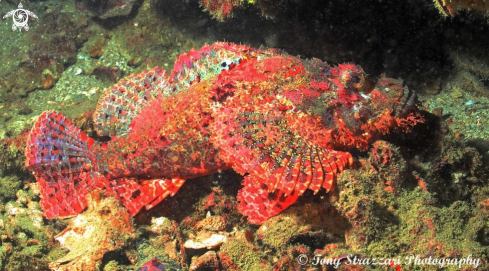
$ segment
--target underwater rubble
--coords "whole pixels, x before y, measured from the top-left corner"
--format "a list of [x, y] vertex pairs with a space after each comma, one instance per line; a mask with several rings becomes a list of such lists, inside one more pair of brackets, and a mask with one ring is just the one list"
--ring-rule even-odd
[[[367, 4], [356, 1], [346, 4], [341, 1], [259, 1], [203, 0], [177, 1], [159, 0], [49, 1], [22, 1], [24, 7], [36, 13], [40, 19], [29, 20], [30, 31], [12, 32], [12, 18], [0, 21], [0, 194], [0, 270], [361, 270], [434, 270], [440, 265], [408, 265], [394, 261], [414, 255], [426, 259], [458, 259], [471, 257], [480, 261], [462, 266], [466, 270], [485, 270], [489, 267], [489, 124], [488, 60], [484, 53], [489, 27], [487, 20], [487, 3], [475, 1], [396, 1]], [[174, 196], [167, 198], [150, 210], [143, 210], [133, 217], [115, 196], [95, 190], [87, 195], [87, 207], [82, 213], [65, 218], [46, 219], [40, 204], [41, 190], [39, 184], [25, 166], [26, 140], [32, 127], [44, 110], [55, 110], [63, 114], [87, 135], [103, 142], [109, 141], [110, 137], [97, 135], [93, 115], [100, 97], [111, 87], [121, 80], [158, 66], [170, 73], [181, 53], [223, 40], [264, 48], [275, 47], [305, 58], [315, 57], [333, 63], [351, 62], [361, 65], [371, 80], [378, 81], [384, 71], [388, 76], [402, 79], [404, 84], [418, 91], [422, 120], [407, 131], [396, 131], [386, 134], [362, 150], [351, 150], [355, 165], [338, 174], [332, 191], [307, 191], [289, 208], [258, 225], [248, 222], [239, 209], [238, 192], [242, 187], [243, 177], [231, 169], [186, 181]], [[369, 264], [347, 265], [352, 257], [360, 259], [391, 258], [385, 266], [377, 267]], [[0, 2], [1, 16], [18, 5], [5, 0]], [[460, 265], [447, 263], [440, 270], [461, 270]], [[327, 264], [320, 264], [320, 259], [335, 259]]]

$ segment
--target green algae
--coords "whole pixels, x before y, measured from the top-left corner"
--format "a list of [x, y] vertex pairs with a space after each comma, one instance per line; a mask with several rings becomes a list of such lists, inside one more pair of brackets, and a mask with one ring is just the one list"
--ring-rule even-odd
[[[362, 160], [363, 167], [358, 170], [345, 170], [338, 179], [339, 199], [335, 204], [338, 209], [352, 224], [352, 228], [346, 235], [347, 245], [355, 251], [371, 257], [390, 257], [395, 258], [399, 256], [403, 259], [409, 255], [417, 255], [422, 258], [434, 257], [439, 258], [461, 258], [470, 255], [474, 258], [486, 259], [489, 255], [489, 248], [485, 239], [488, 222], [487, 215], [467, 201], [454, 199], [448, 204], [441, 204], [436, 193], [431, 193], [419, 186], [413, 185], [416, 179], [405, 177], [399, 185], [398, 193], [385, 188], [386, 181], [392, 176], [385, 171], [395, 172], [399, 169], [406, 169], [405, 162], [398, 154], [393, 155], [394, 159], [389, 159], [381, 167], [371, 152], [369, 160]], [[466, 163], [458, 163], [468, 158], [464, 154], [469, 153], [472, 158], [474, 154], [460, 146], [459, 151], [451, 150], [454, 155], [448, 156], [452, 163], [466, 167], [471, 167]], [[487, 189], [483, 188], [473, 189], [477, 200], [488, 198]], [[394, 146], [389, 143], [383, 143], [383, 149], [387, 148], [397, 152]], [[458, 270], [458, 266], [445, 266], [449, 270]], [[409, 266], [413, 268], [424, 269], [419, 266]]]
[[286, 245], [292, 236], [295, 236], [301, 232], [300, 225], [297, 224], [295, 219], [288, 217], [280, 217], [279, 219], [275, 219], [275, 223], [271, 223], [272, 227], [266, 229], [266, 234], [262, 235], [265, 237], [262, 240], [264, 244], [274, 248], [280, 248]]
[[250, 244], [242, 241], [234, 240], [230, 240], [223, 245], [220, 250], [222, 254], [224, 253], [231, 258], [233, 264], [237, 265], [237, 270], [270, 270], [273, 268], [266, 262], [255, 252], [256, 248]]
[[0, 170], [0, 202], [5, 203], [9, 202], [8, 201], [16, 198], [16, 194], [18, 190], [22, 187], [22, 182], [18, 176], [12, 175], [3, 176], [2, 172]]
[[156, 258], [162, 263], [163, 263], [167, 266], [165, 270], [174, 271], [182, 270], [181, 269], [175, 261], [169, 256], [165, 250], [164, 244], [161, 239], [157, 238], [150, 238], [150, 240], [143, 239], [139, 239], [136, 243], [137, 252], [138, 258], [138, 262], [137, 267], [139, 268], [151, 259]]
[[7, 212], [0, 212], [0, 219], [2, 222], [0, 229], [1, 240], [0, 261], [1, 270], [48, 270], [48, 263], [57, 259], [61, 250], [58, 245], [54, 244], [53, 236], [58, 233], [58, 230], [52, 226], [43, 224], [42, 213], [38, 205], [33, 201], [29, 203], [27, 209], [22, 203], [10, 201], [6, 206]]
[[0, 165], [1, 169], [6, 169], [25, 170], [23, 164], [25, 159], [24, 150], [17, 147], [9, 141], [0, 141], [0, 149], [3, 151], [0, 151]]
[[279, 215], [271, 218], [262, 225], [256, 232], [265, 247], [280, 250], [287, 246], [294, 245], [297, 243], [303, 243], [305, 242], [296, 240], [311, 240], [310, 243], [333, 243], [344, 242], [343, 236], [345, 232], [350, 226], [347, 221], [336, 212], [330, 209], [325, 208], [322, 204], [314, 203], [306, 203], [302, 205], [292, 206]]

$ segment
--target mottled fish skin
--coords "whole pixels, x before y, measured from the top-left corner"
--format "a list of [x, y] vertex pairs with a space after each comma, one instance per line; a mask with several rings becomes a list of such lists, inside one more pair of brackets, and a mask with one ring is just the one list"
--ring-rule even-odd
[[86, 207], [85, 196], [94, 189], [103, 189], [119, 198], [132, 215], [136, 215], [143, 207], [152, 208], [167, 196], [175, 194], [185, 180], [231, 168], [244, 175], [243, 188], [238, 194], [239, 210], [251, 223], [260, 224], [293, 204], [308, 188], [316, 193], [323, 188], [327, 191], [333, 190], [336, 174], [353, 165], [353, 158], [346, 150], [351, 147], [366, 150], [375, 139], [393, 129], [407, 129], [422, 120], [416, 112], [416, 94], [402, 86], [402, 82], [382, 76], [375, 85], [369, 81], [361, 68], [352, 64], [342, 64], [334, 68], [317, 59], [303, 60], [277, 50], [265, 50], [227, 43], [216, 43], [182, 54], [176, 61], [174, 70], [169, 76], [157, 67], [122, 80], [101, 98], [94, 115], [95, 128], [99, 134], [112, 137], [109, 142], [95, 142], [57, 112], [45, 112], [34, 126], [29, 137], [26, 152], [26, 165], [35, 175], [42, 187], [42, 204], [46, 218], [67, 216], [79, 213]]

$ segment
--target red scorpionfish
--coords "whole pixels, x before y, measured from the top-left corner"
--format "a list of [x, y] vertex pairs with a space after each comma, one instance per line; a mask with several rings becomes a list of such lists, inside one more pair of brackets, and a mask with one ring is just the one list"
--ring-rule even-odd
[[186, 180], [232, 168], [244, 176], [243, 187], [238, 194], [239, 210], [251, 223], [259, 224], [276, 215], [292, 204], [308, 189], [317, 193], [322, 187], [327, 191], [333, 190], [336, 174], [353, 164], [352, 156], [346, 150], [353, 148], [364, 150], [377, 138], [393, 129], [406, 130], [422, 120], [416, 112], [416, 95], [399, 81], [381, 76], [375, 84], [367, 79], [364, 71], [358, 65], [344, 64], [333, 67], [318, 59], [304, 60], [273, 49], [256, 49], [241, 45], [220, 42], [184, 53], [177, 59], [170, 75], [158, 67], [121, 80], [100, 98], [93, 119], [98, 135], [112, 137], [109, 142], [98, 142], [90, 138], [61, 114], [51, 111], [43, 112], [29, 134], [26, 150], [26, 167], [33, 172], [41, 187], [41, 204], [46, 218], [63, 217], [78, 214], [87, 206], [86, 196], [91, 190], [102, 189], [118, 198], [133, 216], [143, 208], [150, 209], [170, 195], [174, 195]]

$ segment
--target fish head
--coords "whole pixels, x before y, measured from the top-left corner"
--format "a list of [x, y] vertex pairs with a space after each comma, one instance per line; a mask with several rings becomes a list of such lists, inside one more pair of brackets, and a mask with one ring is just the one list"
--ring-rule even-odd
[[381, 136], [386, 134], [395, 129], [407, 130], [410, 126], [422, 121], [416, 113], [418, 103], [416, 93], [404, 86], [401, 80], [389, 78], [382, 74], [376, 83], [369, 79], [361, 67], [353, 64], [341, 64], [327, 69], [327, 76], [315, 77], [329, 86], [319, 91], [320, 95], [309, 101], [306, 96], [302, 99], [301, 108], [321, 118], [325, 129], [329, 131], [331, 135], [330, 143], [335, 147], [367, 149], [369, 144]]

